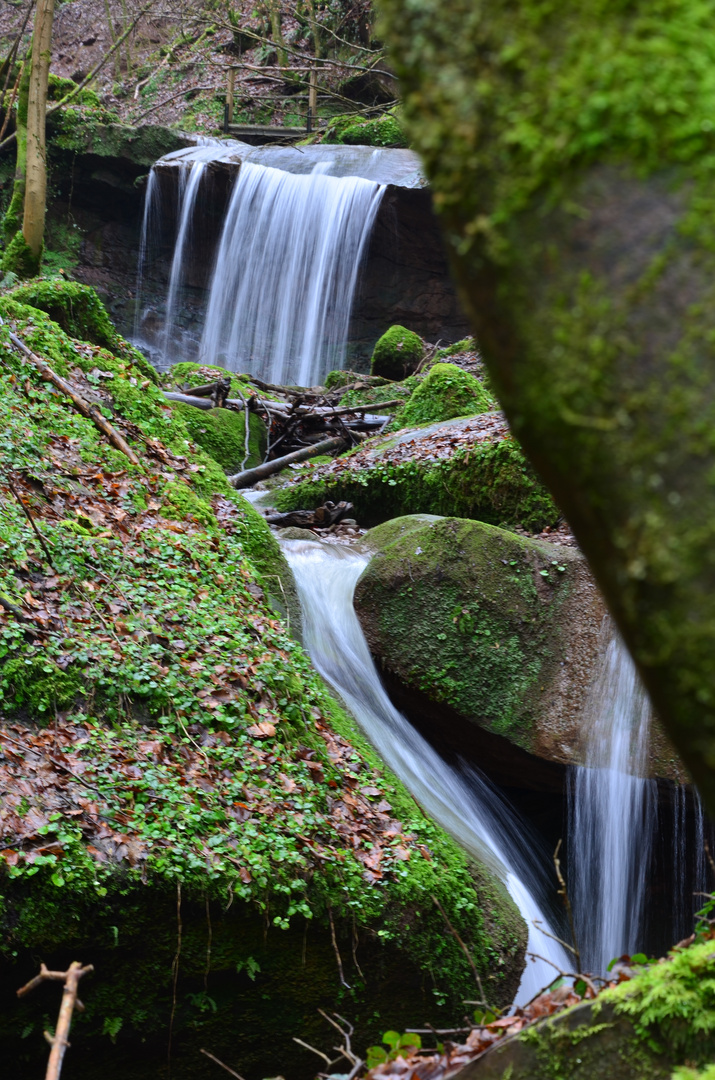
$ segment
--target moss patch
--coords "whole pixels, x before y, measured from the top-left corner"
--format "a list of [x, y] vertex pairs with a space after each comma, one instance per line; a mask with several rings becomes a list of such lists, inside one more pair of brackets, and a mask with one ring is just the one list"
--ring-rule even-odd
[[371, 375], [398, 381], [415, 371], [424, 354], [424, 345], [419, 335], [396, 324], [383, 334], [375, 345], [371, 361]]
[[452, 364], [438, 363], [431, 367], [425, 378], [420, 382], [405, 405], [400, 408], [391, 425], [393, 429], [437, 422], [460, 416], [473, 415], [489, 411], [495, 407], [494, 401], [487, 395], [478, 379]]
[[321, 142], [382, 147], [405, 148], [409, 146], [407, 134], [398, 117], [390, 113], [371, 119], [361, 120], [354, 115], [338, 117], [331, 121]]
[[257, 466], [264, 460], [267, 443], [267, 434], [265, 424], [255, 413], [249, 413], [249, 430], [248, 453], [246, 453], [245, 432], [245, 413], [226, 409], [201, 410], [189, 405], [177, 402], [172, 407], [179, 412], [192, 439], [200, 446], [229, 474]]

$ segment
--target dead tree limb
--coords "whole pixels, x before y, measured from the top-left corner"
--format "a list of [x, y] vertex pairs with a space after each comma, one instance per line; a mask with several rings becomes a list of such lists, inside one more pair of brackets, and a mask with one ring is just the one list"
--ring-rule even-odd
[[214, 1055], [205, 1049], [200, 1047], [200, 1052], [218, 1065], [238, 1080], [243, 1080], [243, 1077], [224, 1063]]
[[70, 1045], [68, 1039], [72, 1018], [75, 1007], [82, 1012], [84, 1007], [77, 997], [79, 979], [94, 970], [93, 965], [83, 966], [75, 960], [65, 972], [49, 971], [43, 963], [39, 974], [17, 991], [17, 997], [23, 997], [45, 981], [56, 981], [65, 983], [55, 1034], [51, 1036], [46, 1030], [45, 1037], [51, 1046], [51, 1050], [46, 1073], [46, 1080], [59, 1080], [63, 1060], [66, 1048]]
[[315, 456], [332, 452], [347, 447], [347, 441], [341, 437], [333, 437], [312, 445], [308, 446], [284, 456], [265, 463], [255, 468], [243, 471], [227, 478], [234, 488], [246, 488], [280, 471], [289, 465], [303, 461]]
[[127, 456], [132, 464], [140, 465], [139, 459], [124, 439], [102, 414], [97, 406], [88, 402], [54, 371], [46, 361], [31, 351], [17, 335], [11, 332], [9, 336], [13, 346], [32, 362], [43, 377], [68, 397], [78, 412], [82, 415], [91, 420], [115, 447]]

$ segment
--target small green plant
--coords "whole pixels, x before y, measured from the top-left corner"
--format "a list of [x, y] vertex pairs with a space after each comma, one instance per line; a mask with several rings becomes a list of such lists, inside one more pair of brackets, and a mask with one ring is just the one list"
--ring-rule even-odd
[[371, 1069], [380, 1064], [396, 1060], [400, 1056], [408, 1056], [421, 1048], [421, 1037], [415, 1033], [407, 1033], [400, 1035], [397, 1031], [389, 1030], [383, 1034], [382, 1039], [384, 1046], [375, 1045], [368, 1048], [366, 1065]]

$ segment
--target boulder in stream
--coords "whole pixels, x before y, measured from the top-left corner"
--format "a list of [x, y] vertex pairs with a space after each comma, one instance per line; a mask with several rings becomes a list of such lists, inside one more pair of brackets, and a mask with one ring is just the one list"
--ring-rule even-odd
[[[582, 763], [582, 724], [587, 695], [599, 661], [599, 636], [606, 608], [584, 559], [577, 549], [534, 540], [476, 521], [415, 515], [392, 520], [369, 531], [363, 541], [376, 554], [358, 582], [354, 603], [367, 638], [395, 702], [435, 740], [469, 755], [502, 783], [556, 789], [562, 785], [564, 766]], [[651, 768], [654, 775], [674, 775], [673, 755], [659, 734], [653, 739]]]

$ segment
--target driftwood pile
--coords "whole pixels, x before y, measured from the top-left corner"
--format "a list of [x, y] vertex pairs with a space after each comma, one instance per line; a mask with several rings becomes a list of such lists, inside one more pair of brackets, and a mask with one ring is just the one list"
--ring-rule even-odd
[[207, 410], [218, 407], [256, 413], [265, 421], [268, 431], [268, 447], [265, 462], [261, 465], [228, 478], [236, 488], [248, 487], [292, 464], [316, 455], [342, 451], [381, 431], [392, 416], [383, 412], [402, 404], [401, 399], [368, 406], [340, 406], [339, 400], [354, 384], [347, 385], [333, 392], [276, 386], [253, 377], [245, 395], [239, 391], [240, 398], [230, 398], [231, 379], [224, 378], [184, 392], [164, 392], [167, 399]]

